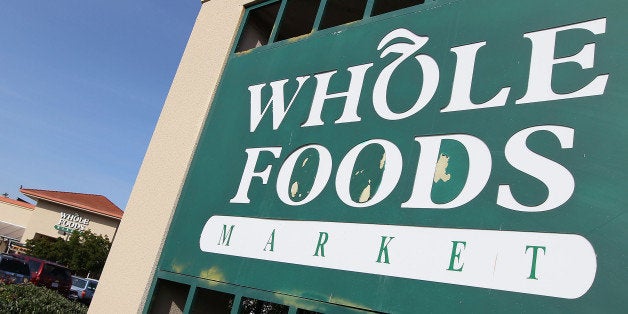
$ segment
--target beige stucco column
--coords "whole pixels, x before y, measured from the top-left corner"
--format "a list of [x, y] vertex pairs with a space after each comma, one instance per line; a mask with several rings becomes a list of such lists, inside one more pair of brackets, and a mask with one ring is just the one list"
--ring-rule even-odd
[[143, 309], [172, 216], [205, 119], [239, 25], [244, 6], [249, 0], [211, 0], [203, 3], [157, 124], [134, 186], [115, 240], [90, 309], [90, 313], [127, 313], [138, 312]]

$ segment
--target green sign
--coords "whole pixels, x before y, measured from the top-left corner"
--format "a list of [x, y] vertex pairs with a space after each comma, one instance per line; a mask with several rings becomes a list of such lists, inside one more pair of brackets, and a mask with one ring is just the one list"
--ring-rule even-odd
[[615, 312], [624, 311], [628, 267], [626, 173], [622, 168], [628, 155], [626, 72], [626, 4], [621, 1], [516, 1], [505, 3], [478, 1], [447, 1], [316, 33], [296, 41], [287, 41], [232, 56], [225, 68], [179, 202], [161, 258], [158, 271], [364, 309], [386, 312], [518, 311]]
[[72, 232], [76, 229], [70, 229], [72, 228], [65, 227], [58, 225], [54, 225], [54, 229], [61, 231], [68, 232]]

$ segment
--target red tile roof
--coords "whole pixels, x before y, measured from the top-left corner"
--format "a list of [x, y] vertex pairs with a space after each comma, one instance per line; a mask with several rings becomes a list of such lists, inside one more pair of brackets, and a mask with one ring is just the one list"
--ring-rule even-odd
[[64, 205], [113, 218], [121, 219], [123, 215], [123, 211], [108, 199], [101, 195], [54, 191], [30, 189], [21, 188], [20, 192], [29, 197], [39, 200], [39, 199]]
[[5, 197], [1, 196], [0, 197], [0, 201], [3, 202], [8, 203], [26, 208], [30, 209], [34, 209], [35, 207], [35, 205], [25, 202], [20, 201]]

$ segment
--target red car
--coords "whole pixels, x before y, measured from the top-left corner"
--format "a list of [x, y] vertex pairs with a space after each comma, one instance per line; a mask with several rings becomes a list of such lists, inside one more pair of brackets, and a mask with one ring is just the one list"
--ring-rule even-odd
[[29, 256], [21, 255], [19, 257], [25, 260], [28, 264], [31, 275], [30, 279], [32, 283], [39, 286], [43, 286], [56, 291], [67, 298], [72, 284], [71, 272], [67, 267], [53, 262]]

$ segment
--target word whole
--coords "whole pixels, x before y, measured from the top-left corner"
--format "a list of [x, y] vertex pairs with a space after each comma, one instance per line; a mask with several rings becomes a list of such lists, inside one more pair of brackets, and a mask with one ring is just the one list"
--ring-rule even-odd
[[[413, 137], [421, 149], [411, 193], [401, 207], [446, 209], [462, 206], [477, 197], [489, 181], [492, 165], [490, 150], [482, 140], [470, 134], [439, 134]], [[417, 35], [406, 29], [400, 28], [392, 31], [382, 38], [377, 48], [381, 59], [392, 54], [399, 55], [379, 73], [372, 89], [372, 106], [378, 116], [390, 122], [405, 119], [417, 114], [430, 103], [437, 90], [440, 75], [438, 63], [427, 54], [421, 54], [420, 49], [428, 43], [429, 37]], [[231, 203], [251, 203], [248, 194], [254, 177], [266, 185], [271, 174], [276, 173], [276, 193], [283, 203], [293, 206], [305, 204], [318, 197], [330, 180], [333, 167], [332, 155], [326, 147], [318, 144], [309, 144], [299, 148], [287, 155], [278, 172], [274, 172], [270, 164], [259, 164], [260, 154], [271, 154], [276, 160], [281, 157], [283, 147], [266, 147], [246, 148], [247, 159], [236, 194], [230, 199]], [[570, 63], [585, 69], [593, 69], [596, 46], [595, 42], [584, 44], [576, 54], [558, 58], [554, 56], [558, 33], [587, 31], [597, 36], [606, 33], [606, 18], [588, 21], [525, 33], [523, 37], [531, 42], [530, 66], [526, 93], [515, 101], [517, 105], [603, 95], [609, 75], [601, 73], [571, 93], [557, 93], [552, 88], [552, 73], [556, 65]], [[505, 158], [511, 166], [537, 179], [547, 187], [548, 195], [543, 202], [535, 206], [529, 206], [516, 201], [509, 184], [498, 185], [496, 204], [512, 210], [528, 212], [547, 211], [561, 206], [573, 195], [575, 185], [574, 177], [564, 166], [531, 150], [526, 144], [527, 138], [538, 132], [549, 133], [557, 139], [561, 149], [571, 149], [574, 142], [574, 129], [567, 126], [555, 125], [538, 125], [519, 130], [510, 137], [504, 148]], [[381, 202], [395, 189], [402, 172], [402, 155], [397, 146], [388, 140], [376, 138], [359, 143], [349, 150], [339, 163], [335, 179], [336, 192], [341, 201], [350, 207], [367, 207]], [[302, 128], [322, 126], [321, 116], [327, 100], [340, 98], [345, 100], [341, 115], [334, 124], [356, 123], [362, 121], [357, 111], [365, 77], [373, 62], [347, 67], [350, 77], [348, 91], [328, 94], [328, 86], [336, 70], [313, 75], [316, 85], [307, 120], [302, 124]], [[456, 57], [456, 61], [449, 103], [439, 111], [443, 114], [505, 106], [511, 87], [503, 87], [489, 100], [483, 103], [474, 103], [470, 97], [477, 52], [488, 43], [484, 41], [450, 48]], [[312, 82], [311, 75], [295, 77], [298, 87], [292, 96], [284, 95], [284, 86], [291, 80], [287, 79], [249, 86], [250, 98], [250, 133], [255, 132], [265, 114], [271, 112], [273, 130], [278, 130], [303, 86]], [[468, 175], [464, 186], [455, 198], [445, 203], [435, 203], [430, 195], [439, 157], [441, 142], [446, 140], [459, 142], [466, 149], [469, 159]], [[368, 145], [378, 145], [385, 151], [386, 163], [378, 190], [367, 200], [355, 201], [350, 197], [350, 183], [354, 166], [359, 155]], [[402, 64], [414, 66], [421, 71], [423, 79], [416, 102], [404, 112], [395, 112], [391, 110], [386, 97], [388, 90], [395, 87], [390, 83], [391, 77]], [[299, 157], [308, 149], [315, 149], [320, 159], [311, 190], [306, 197], [297, 201], [290, 198], [290, 178]], [[268, 84], [273, 92], [264, 107], [262, 103], [262, 91]]]
[[82, 218], [78, 213], [72, 214], [61, 212], [61, 216], [57, 225], [59, 226], [68, 228], [76, 230], [84, 231], [89, 224], [90, 220], [89, 218]]

